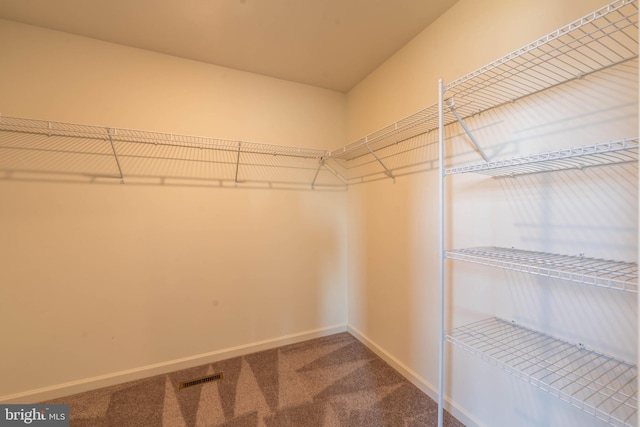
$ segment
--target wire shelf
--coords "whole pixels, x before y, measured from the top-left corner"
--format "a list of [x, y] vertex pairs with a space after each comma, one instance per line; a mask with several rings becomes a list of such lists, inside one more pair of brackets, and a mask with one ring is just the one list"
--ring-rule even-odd
[[187, 135], [165, 133], [142, 130], [103, 127], [90, 125], [40, 120], [7, 116], [0, 116], [0, 131], [7, 131], [65, 137], [74, 137], [88, 139], [99, 139], [104, 140], [111, 139], [115, 141], [173, 147], [190, 147], [194, 148], [257, 154], [278, 155], [308, 158], [321, 158], [329, 155], [329, 151], [315, 149], [233, 140]]
[[477, 173], [497, 177], [512, 176], [571, 169], [582, 169], [588, 167], [626, 163], [638, 161], [638, 138], [628, 138], [620, 140], [558, 150], [535, 154], [530, 154], [497, 161], [467, 165], [446, 169], [444, 173], [448, 175], [464, 173]]
[[[460, 115], [464, 118], [517, 99], [632, 59], [637, 57], [638, 31], [637, 0], [617, 0], [485, 66], [445, 86], [445, 91]], [[330, 153], [332, 158], [343, 160], [353, 160], [434, 130], [438, 128], [438, 105], [434, 104]], [[455, 122], [456, 118], [450, 111], [446, 111], [444, 118], [445, 125]]]
[[[445, 90], [446, 95], [455, 99], [456, 109], [462, 117], [467, 117], [563, 83], [569, 80], [587, 75], [637, 57], [638, 53], [638, 11], [637, 0], [617, 0], [488, 64], [446, 85]], [[446, 125], [456, 119], [448, 113], [445, 118]]]
[[457, 328], [447, 334], [448, 341], [478, 357], [614, 426], [635, 426], [637, 407], [637, 367], [603, 354], [585, 349], [582, 345], [563, 341], [498, 318], [491, 318]]
[[0, 179], [106, 182], [117, 180], [128, 183], [174, 185], [237, 186], [264, 188], [284, 188], [346, 190], [346, 180], [337, 170], [327, 163], [329, 151], [304, 148], [138, 130], [114, 128], [4, 116], [0, 116]]
[[368, 155], [372, 151], [377, 151], [426, 133], [438, 128], [438, 105], [434, 104], [415, 113], [355, 141], [337, 150], [331, 151], [331, 157], [343, 160], [352, 160], [362, 156]]
[[496, 247], [479, 247], [446, 251], [445, 256], [449, 259], [462, 261], [553, 278], [589, 285], [636, 293], [638, 292], [638, 268], [636, 263], [589, 258], [581, 256], [571, 256]]

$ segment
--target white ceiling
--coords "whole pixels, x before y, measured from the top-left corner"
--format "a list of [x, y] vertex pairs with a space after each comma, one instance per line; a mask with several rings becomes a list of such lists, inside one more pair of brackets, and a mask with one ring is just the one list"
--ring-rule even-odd
[[130, 46], [344, 92], [349, 90], [454, 4], [458, 0], [0, 0], [0, 17], [20, 22]]

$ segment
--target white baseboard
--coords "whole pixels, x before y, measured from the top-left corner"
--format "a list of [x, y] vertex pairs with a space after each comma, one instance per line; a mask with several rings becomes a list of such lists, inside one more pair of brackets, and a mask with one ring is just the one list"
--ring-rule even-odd
[[126, 370], [64, 383], [26, 391], [0, 397], [0, 403], [5, 404], [17, 403], [28, 404], [35, 403], [96, 389], [184, 369], [278, 347], [347, 331], [346, 325], [337, 325], [274, 338], [196, 355]]
[[[436, 387], [389, 353], [380, 346], [351, 325], [347, 325], [347, 331], [380, 357], [408, 380], [430, 397], [437, 402], [438, 398], [438, 392]], [[445, 395], [445, 409], [453, 415], [467, 427], [485, 427], [482, 423], [462, 407]]]

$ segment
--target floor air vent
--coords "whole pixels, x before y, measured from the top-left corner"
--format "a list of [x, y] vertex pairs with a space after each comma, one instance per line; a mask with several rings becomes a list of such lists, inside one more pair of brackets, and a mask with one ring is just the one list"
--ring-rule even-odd
[[204, 384], [214, 381], [223, 380], [223, 372], [213, 374], [209, 375], [199, 378], [181, 382], [179, 384], [178, 390], [179, 390]]

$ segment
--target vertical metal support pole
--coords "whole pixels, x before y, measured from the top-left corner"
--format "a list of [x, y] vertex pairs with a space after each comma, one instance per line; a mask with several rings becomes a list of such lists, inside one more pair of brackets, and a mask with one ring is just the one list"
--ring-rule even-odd
[[440, 254], [440, 328], [438, 390], [438, 427], [443, 427], [444, 409], [444, 350], [446, 337], [445, 336], [445, 276], [444, 272], [445, 264], [445, 246], [444, 242], [445, 238], [444, 209], [444, 179], [445, 175], [444, 166], [444, 105], [443, 101], [444, 93], [444, 88], [443, 79], [438, 80], [439, 108], [438, 129], [439, 147], [439, 215], [440, 225], [439, 242], [440, 246], [439, 250]]
[[239, 163], [240, 154], [241, 148], [241, 144], [239, 141], [238, 146], [237, 157], [236, 166], [235, 177], [234, 181], [236, 185], [238, 182]]
[[120, 180], [121, 184], [124, 184], [124, 178], [121, 166], [119, 160], [112, 137], [110, 128], [106, 128], [107, 134], [113, 151], [116, 162], [120, 175]]

